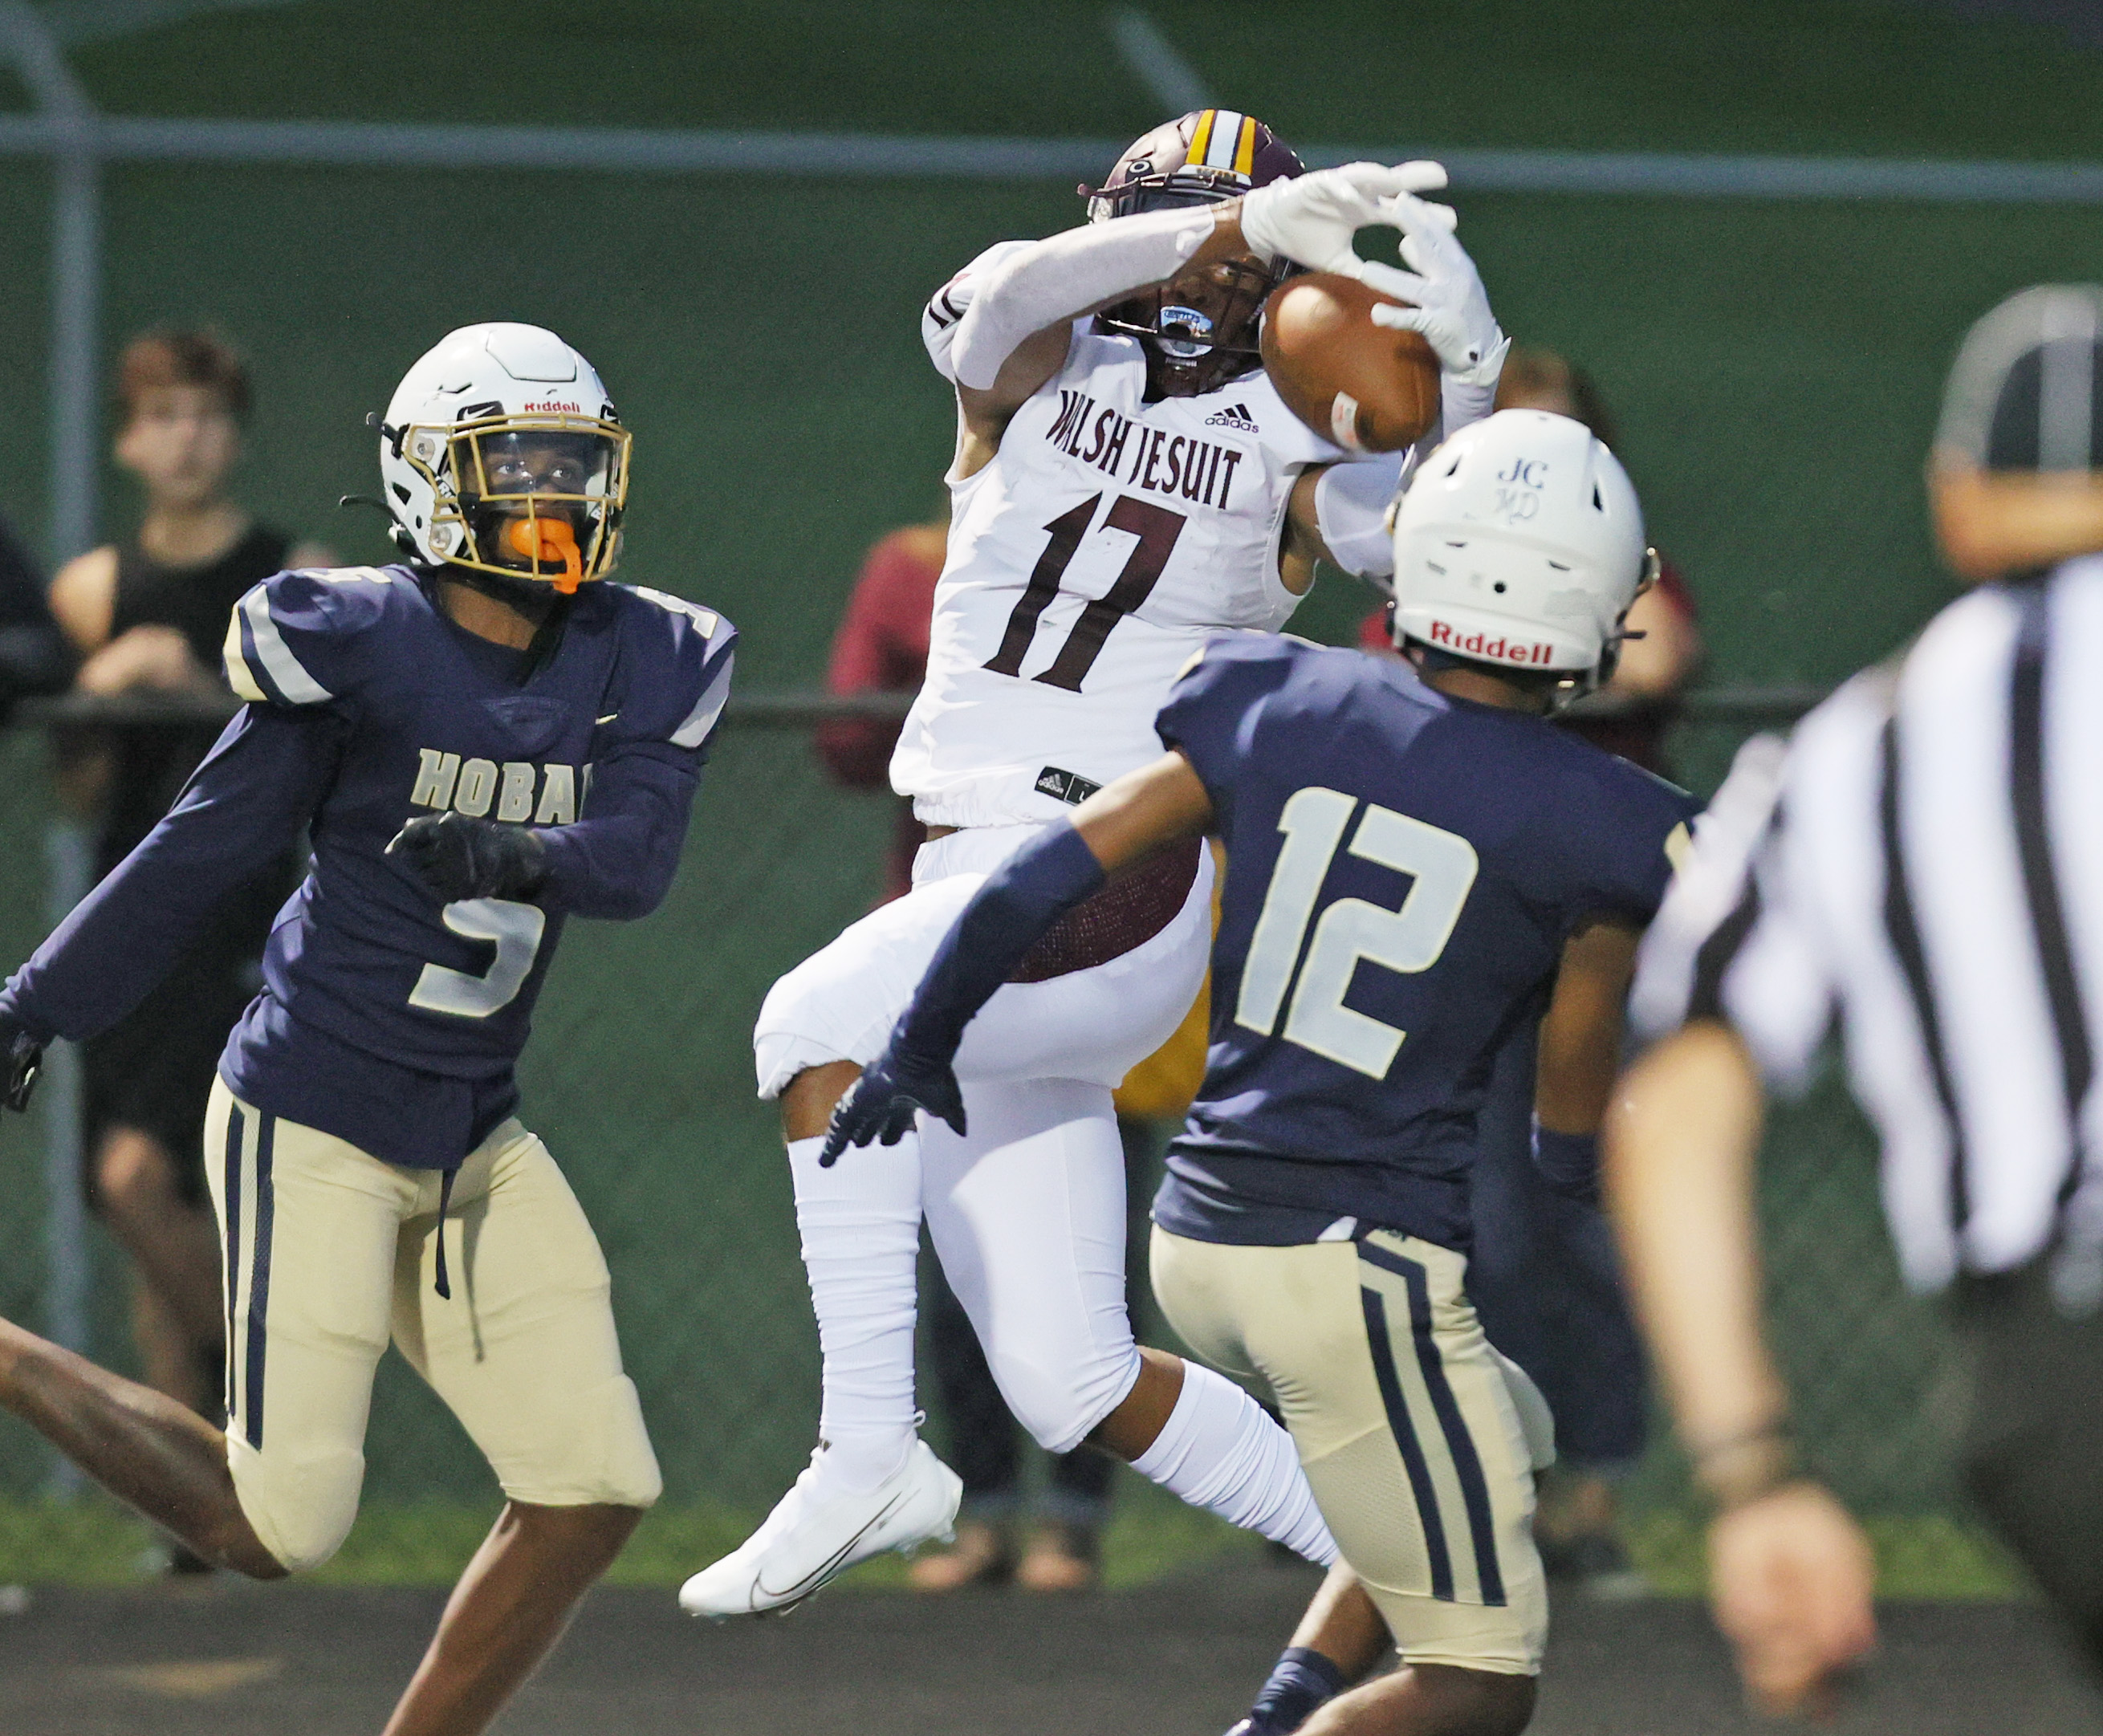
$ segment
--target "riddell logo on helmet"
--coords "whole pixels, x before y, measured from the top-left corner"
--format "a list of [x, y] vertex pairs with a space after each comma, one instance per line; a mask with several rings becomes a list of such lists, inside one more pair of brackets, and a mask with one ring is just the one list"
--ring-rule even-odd
[[1500, 637], [1493, 639], [1481, 632], [1465, 636], [1458, 634], [1446, 623], [1435, 621], [1430, 624], [1429, 642], [1457, 654], [1484, 659], [1539, 666], [1549, 665], [1554, 655], [1554, 646], [1542, 643], [1523, 644]]
[[527, 402], [522, 407], [523, 413], [546, 413], [581, 414], [581, 405], [576, 402], [550, 400], [541, 402]]

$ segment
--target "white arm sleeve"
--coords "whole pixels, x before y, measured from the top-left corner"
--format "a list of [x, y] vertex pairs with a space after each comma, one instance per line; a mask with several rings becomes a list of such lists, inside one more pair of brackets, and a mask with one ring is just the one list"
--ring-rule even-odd
[[1388, 506], [1418, 461], [1418, 446], [1404, 451], [1376, 455], [1366, 459], [1334, 464], [1323, 471], [1315, 483], [1315, 508], [1318, 533], [1331, 557], [1341, 569], [1367, 579], [1391, 580], [1394, 571], [1393, 536], [1385, 521]]
[[996, 242], [967, 264], [938, 291], [923, 309], [922, 328], [923, 340], [938, 372], [954, 383], [957, 377], [954, 366], [954, 348], [961, 322], [989, 273], [1008, 257], [1037, 245], [1029, 241], [1014, 240]]
[[1212, 231], [1215, 219], [1209, 207], [1156, 211], [1072, 229], [1034, 243], [1009, 244], [996, 261], [989, 252], [970, 268], [976, 284], [956, 321], [950, 340], [949, 377], [976, 390], [991, 388], [1008, 357], [1029, 336], [1114, 297], [1172, 277]]

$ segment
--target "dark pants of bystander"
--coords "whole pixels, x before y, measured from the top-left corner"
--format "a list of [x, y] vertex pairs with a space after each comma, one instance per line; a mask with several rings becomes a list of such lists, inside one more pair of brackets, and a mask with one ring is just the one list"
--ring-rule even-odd
[[2103, 1313], [2092, 1299], [2086, 1312], [2069, 1312], [2055, 1297], [2048, 1258], [2004, 1275], [1959, 1279], [1948, 1303], [1968, 1387], [1962, 1463], [1967, 1486], [1986, 1516], [2037, 1581], [2093, 1663], [2103, 1666], [2103, 1481], [2096, 1472], [2096, 1441], [2103, 1439]]

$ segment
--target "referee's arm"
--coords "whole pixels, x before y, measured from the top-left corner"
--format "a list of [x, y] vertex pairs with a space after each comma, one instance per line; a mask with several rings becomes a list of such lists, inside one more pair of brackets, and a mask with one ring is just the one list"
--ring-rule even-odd
[[1797, 889], [1807, 872], [1786, 815], [1787, 759], [1781, 743], [1763, 737], [1747, 744], [1711, 806], [1643, 945], [1630, 1012], [1638, 1034], [1658, 1039], [1616, 1086], [1603, 1130], [1606, 1190], [1639, 1315], [1681, 1436], [1718, 1513], [1710, 1530], [1712, 1600], [1751, 1698], [1766, 1712], [1785, 1712], [1825, 1698], [1834, 1676], [1873, 1643], [1873, 1567], [1865, 1538], [1830, 1495], [1798, 1472], [1787, 1424], [1787, 1396], [1763, 1333], [1754, 1178], [1764, 1108], [1763, 1077], [1801, 1078], [1831, 1018], [1832, 992], [1817, 912]]
[[1682, 1438], [1718, 1510], [1710, 1534], [1712, 1598], [1718, 1625], [1734, 1645], [1748, 1693], [1765, 1712], [1785, 1712], [1824, 1698], [1833, 1676], [1874, 1644], [1873, 1566], [1866, 1539], [1827, 1492], [1794, 1472], [1786, 1430], [1786, 1395], [1764, 1339], [1753, 1174], [1763, 1117], [1760, 1080], [1741, 1041], [1725, 1024], [1705, 1019], [1687, 1025], [1651, 1050], [1623, 1078], [1606, 1121], [1606, 1188], [1639, 1315]]

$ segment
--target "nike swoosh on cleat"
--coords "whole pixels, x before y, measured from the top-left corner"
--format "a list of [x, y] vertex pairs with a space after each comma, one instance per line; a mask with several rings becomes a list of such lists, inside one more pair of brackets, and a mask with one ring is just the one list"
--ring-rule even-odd
[[865, 1536], [892, 1514], [907, 1497], [908, 1491], [901, 1491], [859, 1530], [836, 1552], [795, 1584], [777, 1592], [755, 1577], [754, 1591], [762, 1597], [782, 1600], [771, 1607], [784, 1610], [811, 1596], [841, 1570], [843, 1562]]

